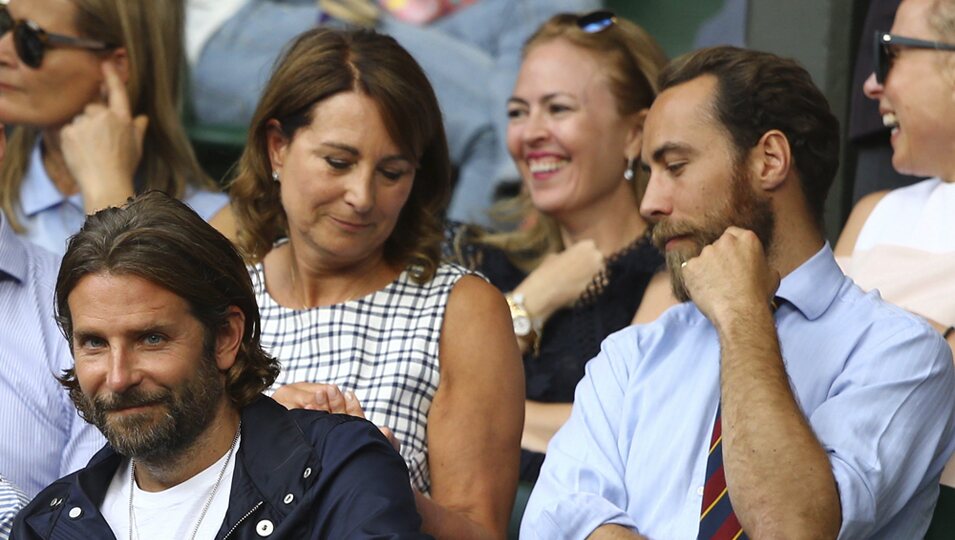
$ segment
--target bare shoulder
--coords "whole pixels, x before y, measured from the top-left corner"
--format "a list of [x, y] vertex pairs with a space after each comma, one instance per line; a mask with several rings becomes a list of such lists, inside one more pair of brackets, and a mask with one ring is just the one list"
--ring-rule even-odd
[[441, 357], [442, 371], [464, 363], [470, 363], [469, 359], [479, 355], [481, 363], [492, 362], [515, 363], [520, 366], [520, 355], [516, 345], [510, 313], [502, 293], [495, 287], [477, 276], [469, 275], [461, 278], [454, 286], [449, 297], [442, 329], [441, 342]]
[[454, 285], [448, 300], [448, 310], [474, 307], [472, 303], [477, 302], [487, 307], [497, 306], [506, 308], [506, 302], [500, 290], [483, 279], [475, 275], [467, 275], [461, 277]]
[[880, 191], [864, 196], [854, 207], [841, 233], [834, 250], [835, 256], [850, 256], [853, 252], [859, 235], [865, 223], [875, 207], [890, 191]]

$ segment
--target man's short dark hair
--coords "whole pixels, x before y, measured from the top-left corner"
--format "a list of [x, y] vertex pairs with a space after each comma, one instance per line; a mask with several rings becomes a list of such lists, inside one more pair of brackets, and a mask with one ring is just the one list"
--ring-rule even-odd
[[[277, 361], [262, 350], [260, 343], [260, 319], [251, 279], [242, 259], [229, 240], [208, 224], [185, 204], [161, 192], [151, 191], [131, 199], [125, 206], [104, 209], [88, 217], [82, 229], [70, 239], [58, 276], [55, 293], [57, 322], [73, 350], [73, 326], [68, 297], [81, 279], [87, 275], [104, 274], [137, 276], [165, 288], [186, 301], [192, 313], [205, 328], [206, 340], [214, 339], [219, 329], [227, 323], [230, 305], [238, 307], [245, 316], [244, 332], [235, 363], [226, 373], [226, 392], [238, 408], [247, 405], [274, 382], [279, 370]], [[71, 394], [81, 392], [73, 369], [68, 369], [60, 380]]]
[[713, 101], [715, 116], [730, 135], [740, 158], [755, 145], [766, 132], [775, 129], [781, 131], [788, 140], [807, 206], [818, 226], [822, 229], [825, 200], [839, 164], [839, 125], [825, 97], [812, 81], [810, 74], [795, 61], [767, 53], [725, 46], [698, 50], [675, 59], [660, 75], [660, 92], [707, 74], [717, 78], [717, 94]]

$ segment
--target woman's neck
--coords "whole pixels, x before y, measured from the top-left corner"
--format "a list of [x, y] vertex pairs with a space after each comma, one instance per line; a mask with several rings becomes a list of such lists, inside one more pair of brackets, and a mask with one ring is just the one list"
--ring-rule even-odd
[[302, 309], [339, 304], [363, 297], [382, 288], [395, 279], [402, 271], [389, 265], [381, 252], [352, 264], [331, 264], [320, 257], [309, 256], [290, 241], [272, 252], [273, 257], [266, 257], [266, 267], [270, 278], [270, 292], [280, 304], [296, 309]]
[[609, 195], [582, 209], [559, 216], [556, 216], [564, 245], [569, 246], [586, 239], [594, 240], [597, 248], [605, 257], [614, 254], [629, 245], [646, 231], [647, 225], [639, 212], [639, 206], [629, 184], [622, 184], [620, 189], [616, 190]]
[[44, 169], [58, 191], [67, 196], [75, 194], [79, 191], [79, 187], [68, 167], [62, 154], [59, 128], [49, 128], [41, 132], [42, 144], [42, 157]]

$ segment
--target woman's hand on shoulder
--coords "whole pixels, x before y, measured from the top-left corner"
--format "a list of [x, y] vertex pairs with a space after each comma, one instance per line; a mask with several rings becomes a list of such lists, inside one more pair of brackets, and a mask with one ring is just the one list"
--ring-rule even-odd
[[[359, 400], [353, 391], [342, 391], [337, 385], [320, 383], [299, 382], [285, 385], [276, 390], [272, 397], [277, 402], [289, 409], [303, 409], [323, 411], [335, 414], [345, 414], [362, 418], [367, 418]], [[396, 451], [400, 450], [401, 444], [392, 430], [386, 426], [378, 426], [378, 428]]]
[[559, 253], [548, 255], [525, 279], [514, 291], [524, 295], [524, 303], [532, 316], [543, 321], [549, 318], [553, 313], [566, 306], [573, 304], [584, 292], [605, 265], [605, 259], [592, 239], [575, 243]]
[[102, 64], [106, 103], [91, 103], [67, 125], [60, 132], [61, 144], [64, 160], [83, 194], [85, 209], [88, 213], [113, 205], [121, 204], [134, 193], [133, 178], [141, 158], [145, 133], [148, 125], [148, 117], [141, 115], [133, 118], [125, 86], [112, 64], [107, 61]]
[[271, 397], [288, 409], [305, 409], [325, 411], [330, 413], [345, 414], [365, 418], [364, 412], [359, 401], [353, 391], [342, 392], [337, 385], [333, 384], [298, 382], [281, 386]]

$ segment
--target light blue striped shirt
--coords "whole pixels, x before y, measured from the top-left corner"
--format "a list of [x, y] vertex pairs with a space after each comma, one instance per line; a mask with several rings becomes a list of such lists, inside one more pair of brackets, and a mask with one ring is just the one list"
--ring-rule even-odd
[[[878, 293], [864, 293], [838, 269], [828, 245], [783, 280], [777, 294], [785, 300], [775, 314], [783, 358], [797, 401], [828, 455], [840, 494], [843, 521], [839, 538], [922, 538], [927, 528], [938, 494], [938, 482], [944, 464], [955, 449], [955, 377], [950, 350], [940, 336], [922, 320], [880, 300]], [[719, 345], [715, 329], [691, 302], [671, 308], [652, 324], [627, 328], [607, 338], [578, 386], [571, 418], [551, 441], [540, 478], [526, 508], [521, 530], [522, 539], [584, 538], [601, 524], [618, 524], [653, 538], [697, 538], [709, 439], [719, 398]]]
[[[27, 170], [21, 187], [19, 212], [18, 217], [26, 230], [24, 236], [38, 245], [62, 257], [66, 250], [67, 242], [70, 237], [80, 230], [86, 219], [86, 215], [81, 194], [65, 195], [58, 190], [44, 168], [40, 142], [38, 141], [32, 152]], [[187, 186], [182, 200], [207, 221], [211, 219], [228, 204], [228, 196], [223, 193], [201, 190], [191, 186]]]
[[0, 471], [31, 497], [57, 479], [85, 465], [88, 460], [106, 441], [98, 431], [79, 417], [66, 392], [54, 378], [65, 369], [73, 366], [73, 362], [66, 341], [57, 328], [53, 315], [53, 290], [58, 269], [58, 258], [17, 236], [0, 211]]
[[13, 522], [18, 512], [29, 503], [29, 500], [23, 492], [1, 475], [0, 476], [0, 540], [7, 540], [11, 533]]

